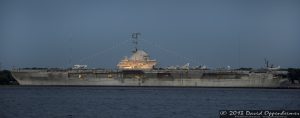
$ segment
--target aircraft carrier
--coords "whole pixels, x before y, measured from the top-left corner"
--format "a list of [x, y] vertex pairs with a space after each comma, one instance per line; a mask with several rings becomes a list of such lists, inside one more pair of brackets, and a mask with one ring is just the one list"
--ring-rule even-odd
[[157, 61], [150, 58], [146, 52], [137, 48], [138, 40], [137, 40], [140, 33], [133, 33], [132, 36], [133, 42], [135, 46], [133, 53], [129, 58], [126, 57], [120, 61], [117, 66], [119, 68], [114, 70], [104, 69], [87, 69], [85, 65], [75, 65], [73, 69], [15, 69], [11, 71], [13, 76], [18, 82], [21, 85], [68, 85], [91, 86], [170, 86], [193, 87], [270, 87], [274, 88], [279, 87], [288, 87], [290, 83], [287, 77], [287, 71], [280, 71], [276, 69], [268, 68], [261, 70], [247, 70], [225, 69], [191, 68], [187, 65], [183, 67], [169, 68], [155, 68]]

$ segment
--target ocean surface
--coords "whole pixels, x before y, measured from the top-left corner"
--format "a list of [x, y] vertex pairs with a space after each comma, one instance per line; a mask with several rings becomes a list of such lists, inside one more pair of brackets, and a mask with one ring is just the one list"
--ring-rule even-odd
[[144, 87], [87, 87], [37, 86], [0, 86], [0, 118], [219, 118], [219, 110], [291, 110], [300, 109], [300, 89], [270, 89], [236, 88], [188, 88]]

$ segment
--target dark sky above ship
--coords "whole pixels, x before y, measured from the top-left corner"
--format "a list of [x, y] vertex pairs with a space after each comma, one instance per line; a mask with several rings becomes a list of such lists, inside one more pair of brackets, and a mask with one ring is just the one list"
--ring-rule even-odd
[[271, 64], [278, 65], [282, 67], [300, 67], [300, 0], [0, 0], [0, 62], [2, 68], [35, 67], [70, 67], [75, 64], [85, 64], [93, 68], [116, 68], [117, 63], [126, 56], [130, 56], [131, 52], [134, 48], [130, 39], [132, 32], [139, 32], [142, 34], [139, 42], [139, 48], [144, 50], [149, 53], [151, 59], [155, 59], [159, 62], [158, 66], [163, 67], [174, 65], [183, 65], [188, 62], [192, 66], [205, 65], [212, 68], [232, 66], [232, 68], [245, 67], [252, 67], [257, 68], [264, 67], [264, 59], [267, 58]]

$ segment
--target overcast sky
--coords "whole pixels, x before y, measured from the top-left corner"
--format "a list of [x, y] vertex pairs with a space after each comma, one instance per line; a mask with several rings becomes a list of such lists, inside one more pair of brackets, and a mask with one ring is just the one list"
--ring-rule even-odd
[[300, 67], [300, 0], [294, 0], [178, 0], [0, 0], [0, 62], [2, 68], [23, 67], [69, 67], [75, 64], [86, 64], [90, 67], [115, 68], [117, 63], [125, 56], [130, 56], [133, 46], [130, 40], [131, 32], [138, 32], [142, 33], [139, 47], [149, 53], [152, 59], [156, 59], [161, 67], [173, 65], [182, 65], [189, 62], [192, 66], [203, 65], [213, 68], [230, 66], [234, 68], [243, 67], [252, 67], [259, 68], [264, 66], [264, 58], [269, 59], [272, 64], [284, 67]]

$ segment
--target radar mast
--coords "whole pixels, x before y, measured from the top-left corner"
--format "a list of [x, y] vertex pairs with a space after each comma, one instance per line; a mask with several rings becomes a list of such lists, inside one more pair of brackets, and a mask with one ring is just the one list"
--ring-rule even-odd
[[137, 52], [138, 50], [138, 39], [139, 35], [140, 35], [142, 34], [138, 32], [134, 32], [133, 34], [132, 32], [132, 36], [134, 47], [133, 53]]

